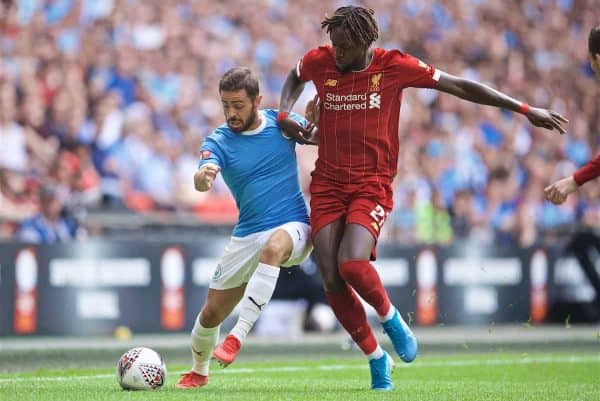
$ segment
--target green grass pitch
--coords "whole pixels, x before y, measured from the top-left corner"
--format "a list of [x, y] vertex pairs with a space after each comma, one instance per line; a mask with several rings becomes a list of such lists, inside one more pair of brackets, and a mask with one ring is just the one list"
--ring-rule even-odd
[[543, 352], [523, 353], [482, 353], [462, 352], [451, 355], [423, 355], [412, 364], [406, 365], [398, 361], [393, 375], [396, 389], [388, 393], [374, 392], [369, 389], [369, 373], [366, 361], [358, 357], [310, 360], [310, 354], [306, 358], [278, 359], [271, 362], [266, 358], [256, 361], [241, 360], [223, 371], [213, 364], [209, 386], [196, 390], [180, 390], [173, 387], [179, 376], [189, 366], [169, 364], [166, 384], [162, 389], [155, 391], [133, 392], [121, 390], [116, 381], [114, 369], [54, 368], [0, 374], [0, 401], [19, 400], [52, 401], [75, 400], [95, 401], [106, 400], [203, 400], [253, 400], [277, 401], [286, 400], [436, 400], [536, 400], [600, 400], [600, 353], [596, 352], [554, 353]]

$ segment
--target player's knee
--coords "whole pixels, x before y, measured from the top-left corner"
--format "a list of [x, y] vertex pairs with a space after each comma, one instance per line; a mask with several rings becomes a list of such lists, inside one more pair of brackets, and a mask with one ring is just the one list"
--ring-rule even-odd
[[200, 314], [200, 323], [203, 327], [210, 328], [215, 327], [221, 323], [225, 319], [225, 315], [218, 307], [209, 304], [205, 304]]
[[282, 236], [272, 236], [265, 245], [261, 253], [260, 262], [263, 263], [275, 266], [279, 266], [288, 260], [291, 255], [293, 245], [290, 239]]
[[337, 258], [339, 266], [346, 262], [354, 260], [368, 260], [369, 258], [362, 254], [362, 250], [349, 247], [345, 248], [341, 247], [338, 252]]
[[323, 277], [323, 285], [324, 289], [326, 292], [335, 293], [343, 291], [346, 287], [346, 284], [341, 278], [332, 276], [328, 278]]
[[339, 273], [335, 264], [330, 264], [323, 266], [319, 265], [323, 282], [323, 286], [326, 292], [339, 292], [345, 288], [345, 283]]
[[338, 267], [338, 271], [340, 275], [345, 281], [350, 281], [351, 283], [350, 277], [352, 274], [352, 270], [348, 268], [346, 264], [343, 261], [339, 263]]

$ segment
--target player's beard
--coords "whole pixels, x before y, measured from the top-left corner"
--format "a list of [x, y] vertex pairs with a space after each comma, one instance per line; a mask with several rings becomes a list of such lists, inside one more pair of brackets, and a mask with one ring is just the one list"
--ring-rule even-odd
[[227, 121], [227, 123], [230, 129], [236, 133], [248, 131], [251, 126], [256, 122], [257, 114], [257, 110], [255, 106], [253, 104], [251, 111], [248, 121], [244, 122], [245, 121], [241, 119], [233, 120], [241, 122], [240, 128], [233, 128], [230, 124], [231, 121]]

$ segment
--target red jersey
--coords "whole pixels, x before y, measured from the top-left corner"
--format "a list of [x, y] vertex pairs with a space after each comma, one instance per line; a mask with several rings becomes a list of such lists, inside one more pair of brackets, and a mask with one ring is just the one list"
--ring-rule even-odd
[[396, 174], [399, 148], [398, 132], [399, 116], [403, 89], [407, 87], [431, 88], [436, 86], [440, 74], [432, 67], [414, 57], [396, 50], [374, 49], [371, 63], [363, 70], [342, 73], [336, 69], [332, 46], [322, 46], [307, 52], [299, 62], [297, 68], [297, 75], [301, 81], [314, 81], [321, 103], [319, 129], [319, 148], [313, 180], [323, 179], [327, 181], [342, 184], [362, 182], [377, 182], [390, 183]]
[[574, 173], [574, 179], [578, 186], [580, 186], [587, 182], [600, 176], [600, 153], [596, 158], [592, 160], [583, 166]]

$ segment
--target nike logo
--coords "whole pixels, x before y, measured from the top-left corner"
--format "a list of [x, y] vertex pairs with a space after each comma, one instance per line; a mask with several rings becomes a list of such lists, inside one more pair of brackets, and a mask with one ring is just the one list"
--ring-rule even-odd
[[199, 357], [202, 357], [203, 353], [203, 351], [199, 351], [195, 350], [193, 346], [192, 347], [191, 346], [192, 350], [194, 353], [195, 354]]
[[266, 303], [260, 304], [255, 301], [251, 296], [248, 296], [248, 298], [261, 312]]
[[301, 239], [301, 234], [299, 230], [297, 230], [298, 238], [300, 241]]

